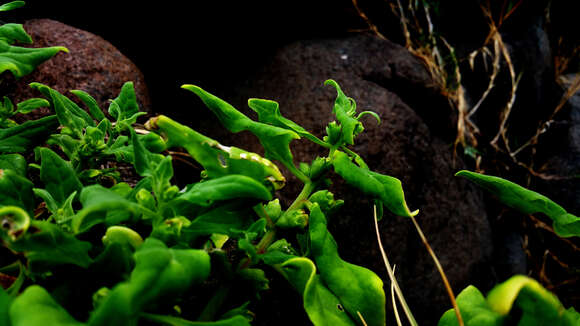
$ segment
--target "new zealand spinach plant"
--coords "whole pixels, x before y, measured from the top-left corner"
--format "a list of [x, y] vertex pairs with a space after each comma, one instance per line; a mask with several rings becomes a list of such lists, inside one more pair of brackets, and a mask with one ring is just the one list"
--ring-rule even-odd
[[[385, 300], [382, 281], [374, 272], [341, 259], [336, 242], [327, 229], [327, 217], [343, 204], [327, 190], [329, 174], [334, 172], [375, 201], [397, 215], [412, 217], [415, 213], [408, 209], [399, 180], [370, 170], [361, 157], [348, 148], [363, 130], [361, 118], [367, 114], [379, 118], [374, 112], [357, 113], [354, 100], [345, 95], [335, 81], [325, 83], [335, 88], [338, 94], [333, 109], [336, 119], [327, 128], [327, 135], [321, 139], [281, 115], [277, 102], [253, 98], [247, 103], [258, 114], [258, 121], [254, 121], [224, 101], [196, 86], [183, 86], [198, 96], [231, 132], [249, 131], [258, 137], [265, 151], [265, 157], [231, 146], [227, 146], [165, 116], [154, 117], [145, 124], [147, 131], [134, 124], [140, 115], [132, 84], [127, 82], [118, 97], [112, 101], [106, 116], [90, 95], [80, 91], [72, 91], [87, 111], [67, 97], [44, 85], [33, 83], [32, 87], [40, 92], [56, 115], [25, 123], [29, 127], [0, 129], [0, 183], [1, 261], [0, 318], [2, 325], [135, 325], [144, 323], [171, 325], [248, 325], [252, 318], [251, 305], [270, 284], [265, 268], [279, 272], [302, 297], [305, 311], [314, 325], [385, 325]], [[180, 188], [175, 185], [172, 157], [168, 149], [183, 148], [203, 169], [199, 182]], [[274, 196], [287, 181], [273, 161], [280, 162], [303, 183], [303, 189], [291, 205], [285, 209]], [[308, 163], [295, 164], [290, 147], [290, 141], [305, 138], [319, 145], [326, 154]], [[136, 180], [130, 184], [119, 178], [119, 168], [132, 165]], [[242, 287], [247, 290], [236, 304], [226, 300], [229, 294]], [[220, 284], [212, 292], [203, 293], [208, 284]], [[30, 157], [35, 157], [38, 163], [28, 163]]]

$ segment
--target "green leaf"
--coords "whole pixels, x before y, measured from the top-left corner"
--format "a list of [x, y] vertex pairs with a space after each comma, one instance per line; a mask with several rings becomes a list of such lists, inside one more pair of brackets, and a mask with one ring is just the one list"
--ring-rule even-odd
[[270, 125], [253, 121], [226, 102], [194, 85], [184, 85], [183, 88], [191, 91], [201, 98], [206, 105], [218, 118], [223, 125], [231, 132], [236, 133], [246, 130], [249, 131], [258, 137], [260, 142], [264, 148], [266, 158], [279, 161], [286, 166], [294, 167], [292, 154], [288, 146], [292, 140], [300, 138], [298, 134], [293, 131]]
[[272, 184], [275, 189], [279, 189], [285, 184], [285, 179], [277, 167], [270, 161], [254, 153], [248, 152], [238, 148], [223, 146], [216, 141], [197, 132], [188, 127], [178, 123], [165, 116], [159, 116], [149, 120], [146, 124], [146, 128], [157, 130], [167, 139], [166, 143], [168, 148], [175, 147], [183, 147], [198, 162], [204, 167], [206, 173], [209, 178], [215, 178], [232, 174], [239, 174], [249, 176], [260, 182], [266, 182]]
[[367, 195], [379, 200], [393, 213], [399, 216], [412, 217], [418, 214], [418, 210], [411, 212], [406, 203], [403, 190], [400, 181], [396, 178], [373, 172], [365, 168], [360, 167], [351, 161], [347, 154], [340, 151], [336, 151], [333, 156], [332, 163], [336, 173], [340, 175], [348, 184], [360, 190]]
[[[98, 105], [97, 101], [90, 95], [87, 93], [81, 90], [71, 90], [70, 92], [79, 98], [87, 107], [88, 108], [91, 115], [95, 120], [100, 121], [101, 121], [106, 118], [104, 114]], [[102, 131], [105, 132], [105, 130]]]
[[5, 241], [11, 242], [21, 238], [26, 232], [30, 226], [30, 217], [28, 213], [21, 208], [17, 206], [4, 206], [0, 208], [0, 216], [1, 230], [0, 234], [1, 238]]
[[353, 116], [356, 112], [356, 105], [354, 100], [346, 96], [342, 91], [339, 85], [333, 80], [327, 80], [324, 84], [333, 86], [337, 91], [337, 97], [333, 109], [341, 128], [341, 135], [340, 140], [342, 144], [354, 145], [354, 137], [359, 133], [363, 131], [362, 123], [358, 121], [359, 120]]
[[270, 191], [260, 183], [249, 177], [241, 175], [230, 175], [206, 181], [195, 184], [185, 192], [174, 200], [185, 201], [189, 203], [205, 207], [212, 205], [214, 202], [239, 198], [252, 198], [267, 201], [273, 199]]
[[148, 151], [141, 142], [135, 131], [131, 127], [130, 131], [131, 139], [133, 146], [134, 161], [133, 163], [135, 170], [139, 175], [144, 177], [152, 175], [154, 171], [159, 160], [156, 160], [151, 152]]
[[28, 212], [32, 212], [34, 208], [34, 200], [32, 188], [33, 188], [33, 183], [26, 178], [22, 176], [16, 171], [8, 169], [0, 169], [0, 207], [7, 206], [16, 206], [21, 208]]
[[131, 119], [134, 115], [139, 113], [139, 107], [138, 105], [133, 82], [126, 82], [122, 87], [120, 94], [111, 103], [111, 107], [109, 108], [109, 112], [118, 122]]
[[55, 131], [58, 126], [58, 121], [56, 116], [52, 115], [37, 120], [27, 121], [23, 124], [5, 129], [0, 129], [0, 153], [6, 153], [23, 152], [31, 148], [44, 141], [51, 133]]
[[57, 203], [58, 207], [62, 207], [64, 203], [73, 192], [80, 192], [83, 187], [70, 163], [61, 158], [60, 156], [50, 149], [45, 147], [39, 148], [41, 163], [40, 177], [45, 186], [46, 189], [51, 195]]
[[30, 86], [39, 91], [46, 97], [50, 99], [59, 121], [61, 125], [68, 128], [73, 132], [77, 139], [81, 139], [83, 134], [83, 129], [88, 126], [95, 127], [95, 123], [88, 113], [82, 109], [74, 102], [67, 97], [61, 94], [57, 91], [45, 85], [38, 83], [31, 83]]
[[123, 226], [112, 226], [107, 229], [105, 235], [102, 239], [102, 241], [105, 246], [109, 246], [113, 243], [118, 243], [122, 245], [130, 245], [134, 249], [138, 249], [142, 245], [143, 241], [141, 237], [138, 233], [131, 229]]
[[[505, 318], [500, 314], [492, 310], [487, 303], [485, 298], [481, 292], [474, 286], [470, 285], [462, 291], [457, 297], [456, 301], [459, 307], [463, 321], [468, 326], [500, 326], [504, 324]], [[454, 308], [445, 312], [438, 322], [438, 326], [457, 326], [458, 323]]]
[[373, 272], [363, 267], [348, 263], [340, 258], [336, 242], [327, 229], [326, 219], [317, 203], [310, 206], [310, 217], [309, 232], [311, 240], [311, 253], [320, 272], [320, 278], [332, 293], [337, 296], [344, 308], [349, 314], [353, 320], [359, 320], [359, 312], [368, 325], [385, 325], [386, 319], [385, 304], [386, 300], [382, 280]]
[[0, 6], [0, 12], [4, 11], [8, 11], [16, 9], [21, 7], [25, 5], [25, 1], [11, 1], [11, 2], [1, 5]]
[[20, 296], [16, 298], [10, 308], [9, 315], [13, 326], [42, 326], [46, 325], [61, 326], [82, 326], [83, 324], [77, 321], [61, 306], [57, 303], [45, 289], [37, 285], [32, 285], [27, 288]]
[[234, 230], [244, 230], [252, 224], [253, 220], [252, 210], [244, 202], [236, 202], [225, 205], [222, 205], [203, 214], [193, 219], [191, 225], [181, 231], [190, 237], [210, 235], [216, 233], [227, 235], [234, 238], [238, 233]]
[[17, 112], [24, 114], [30, 113], [31, 112], [39, 108], [44, 107], [48, 107], [51, 105], [50, 104], [47, 100], [39, 98], [31, 98], [17, 104]]
[[9, 316], [9, 312], [10, 306], [11, 306], [14, 299], [5, 291], [3, 287], [0, 286], [0, 325], [11, 326], [10, 318]]
[[0, 169], [4, 170], [8, 169], [12, 170], [22, 177], [26, 177], [27, 169], [27, 164], [26, 160], [22, 155], [18, 154], [5, 154], [0, 156]]
[[136, 325], [140, 312], [149, 305], [160, 300], [174, 300], [188, 291], [190, 287], [200, 284], [208, 278], [210, 270], [210, 258], [206, 251], [190, 249], [170, 249], [158, 239], [148, 238], [134, 255], [136, 264], [128, 281], [120, 283], [115, 286], [90, 317], [88, 325], [92, 326], [103, 325]]
[[524, 289], [527, 289], [526, 297], [535, 296], [538, 301], [547, 308], [556, 312], [560, 310], [564, 310], [558, 299], [551, 293], [544, 288], [535, 280], [526, 276], [520, 275], [515, 275], [506, 281], [494, 287], [489, 293], [487, 297], [487, 302], [491, 309], [502, 315], [508, 315], [516, 299], [520, 300], [519, 296]]
[[106, 221], [107, 216], [115, 213], [122, 212], [129, 213], [128, 219], [131, 216], [138, 217], [144, 214], [150, 216], [154, 216], [160, 219], [162, 218], [145, 207], [131, 201], [111, 190], [98, 185], [92, 185], [81, 189], [80, 198], [83, 207], [72, 219], [72, 228], [74, 233], [78, 233], [83, 232], [95, 225]]
[[64, 47], [57, 46], [44, 48], [24, 48], [11, 45], [4, 40], [0, 40], [0, 73], [9, 70], [17, 79], [32, 72], [37, 66], [49, 59], [61, 51], [68, 52], [68, 50]]
[[[544, 288], [535, 280], [523, 275], [515, 275], [506, 281], [497, 285], [489, 292], [486, 300], [476, 287], [470, 286], [460, 293], [456, 299], [466, 326], [504, 325], [508, 323], [520, 325], [555, 325], [572, 326], [577, 325], [578, 315], [573, 309], [566, 310], [556, 296]], [[450, 309], [443, 315], [438, 324], [440, 326], [453, 326], [458, 325], [454, 311]], [[517, 307], [517, 313], [512, 313], [515, 307]], [[517, 317], [520, 320], [511, 320]]]
[[9, 44], [13, 44], [17, 42], [28, 44], [32, 44], [33, 42], [30, 36], [26, 32], [21, 24], [6, 23], [0, 26], [0, 40], [5, 42]]
[[248, 100], [248, 106], [258, 114], [258, 118], [260, 122], [265, 123], [282, 128], [290, 130], [296, 133], [300, 136], [304, 137], [321, 146], [328, 148], [329, 144], [321, 140], [296, 123], [282, 116], [279, 109], [279, 105], [277, 102], [268, 100], [252, 98]]
[[280, 270], [284, 276], [302, 296], [304, 308], [310, 319], [315, 326], [351, 326], [358, 325], [351, 318], [342, 305], [341, 301], [329, 290], [321, 280], [320, 276], [316, 274], [316, 268], [313, 262], [309, 258], [300, 257], [290, 259], [283, 263]]
[[77, 239], [72, 235], [64, 231], [56, 225], [45, 221], [33, 221], [25, 235], [10, 244], [10, 248], [15, 251], [23, 253], [28, 260], [31, 271], [41, 271], [50, 270], [54, 265], [71, 264], [85, 268], [89, 266], [92, 261], [88, 253], [92, 246], [89, 242], [81, 241]]
[[580, 236], [580, 218], [569, 213], [562, 207], [545, 196], [531, 190], [527, 189], [512, 182], [499, 177], [485, 175], [463, 170], [456, 173], [456, 176], [464, 177], [481, 187], [493, 195], [506, 205], [525, 214], [543, 213], [552, 219], [554, 231], [561, 237]]
[[37, 188], [33, 188], [34, 195], [40, 198], [44, 201], [47, 208], [51, 213], [55, 213], [59, 210], [59, 205], [48, 191], [44, 189]]

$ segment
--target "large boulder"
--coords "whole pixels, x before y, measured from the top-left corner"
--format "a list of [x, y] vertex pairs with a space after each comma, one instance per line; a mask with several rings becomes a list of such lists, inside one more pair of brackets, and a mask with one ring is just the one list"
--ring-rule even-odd
[[[70, 90], [77, 89], [85, 91], [92, 95], [97, 101], [102, 109], [107, 110], [109, 100], [116, 98], [120, 91], [123, 84], [127, 81], [133, 81], [142, 111], [151, 111], [151, 103], [143, 75], [136, 65], [125, 56], [110, 43], [99, 36], [50, 19], [35, 19], [24, 22], [24, 28], [32, 37], [34, 47], [63, 46], [68, 49], [69, 53], [61, 52], [41, 65], [32, 73], [9, 84], [8, 94], [16, 103], [31, 97], [39, 97], [39, 93], [28, 86], [32, 82], [39, 82], [47, 85], [67, 95]], [[40, 115], [49, 114], [46, 110], [35, 114]]]
[[[254, 75], [241, 85], [217, 94], [250, 116], [256, 116], [246, 108], [247, 99], [252, 96], [279, 101], [282, 114], [296, 122], [320, 137], [324, 136], [326, 123], [333, 121], [331, 111], [337, 92], [331, 87], [323, 87], [324, 81], [329, 78], [336, 80], [346, 94], [356, 100], [358, 110], [372, 110], [378, 113], [382, 121], [379, 126], [373, 118], [364, 119], [366, 131], [356, 139], [353, 149], [362, 156], [373, 170], [399, 178], [402, 182], [410, 208], [422, 210], [417, 219], [438, 256], [456, 293], [469, 284], [474, 284], [485, 290], [493, 281], [489, 262], [493, 247], [490, 227], [481, 194], [465, 181], [454, 177], [454, 173], [464, 166], [460, 159], [453, 156], [452, 111], [422, 64], [405, 49], [391, 42], [371, 36], [357, 35], [345, 39], [314, 41], [301, 41], [284, 47]], [[421, 324], [432, 325], [450, 305], [440, 277], [409, 219], [388, 215], [380, 222], [382, 238], [391, 262], [397, 265], [397, 275], [412, 309]], [[361, 193], [336, 179], [332, 187], [336, 196], [345, 200], [346, 204], [337, 215], [329, 219], [329, 228], [337, 240], [341, 256], [346, 260], [372, 269], [385, 280], [385, 290], [389, 290], [389, 281], [374, 234], [372, 203], [362, 198]], [[253, 136], [245, 133], [230, 135], [216, 131], [216, 120], [208, 116], [197, 128], [227, 144], [234, 145], [261, 153], [260, 146]], [[305, 141], [293, 142], [296, 161], [310, 161], [317, 155], [326, 155], [322, 149]], [[300, 190], [301, 184], [292, 178], [283, 193], [287, 204]], [[268, 324], [260, 318], [257, 312], [257, 324]], [[290, 315], [278, 320], [292, 320]]]

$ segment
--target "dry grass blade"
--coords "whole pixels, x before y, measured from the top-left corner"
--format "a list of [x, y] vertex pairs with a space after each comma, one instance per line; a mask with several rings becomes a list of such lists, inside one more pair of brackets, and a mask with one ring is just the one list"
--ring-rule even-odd
[[499, 131], [491, 142], [491, 145], [498, 149], [497, 143], [501, 135], [508, 153], [511, 153], [509, 142], [507, 138], [507, 121], [511, 113], [516, 97], [516, 93], [518, 85], [522, 75], [516, 76], [516, 74], [508, 51], [504, 43], [500, 33], [495, 33], [493, 37], [494, 37], [499, 44], [502, 54], [507, 65], [509, 70], [511, 81], [510, 99], [509, 100], [501, 115], [502, 116]]
[[379, 32], [377, 26], [373, 24], [371, 20], [368, 17], [360, 8], [358, 4], [358, 0], [352, 0], [353, 5], [357, 11], [358, 15], [363, 19], [371, 31], [377, 35], [379, 37], [383, 39], [387, 38]]
[[373, 206], [374, 212], [374, 220], [377, 239], [378, 244], [382, 255], [383, 260], [387, 269], [388, 275], [391, 281], [392, 286], [394, 286], [396, 294], [411, 325], [417, 326], [418, 324], [410, 310], [396, 279], [392, 268], [389, 262], [385, 251], [383, 247], [379, 231], [376, 205]]
[[[495, 85], [495, 80], [497, 76], [500, 69], [500, 65], [501, 51], [499, 42], [494, 40], [493, 44], [494, 49], [493, 60], [493, 69], [489, 79], [489, 82], [487, 88], [479, 100], [470, 111], [466, 118], [466, 119], [470, 120], [471, 116], [475, 114], [483, 102], [487, 97]], [[484, 58], [484, 64], [485, 62], [485, 56]], [[474, 52], [476, 53], [480, 51]], [[481, 52], [484, 53], [486, 52]]]
[[361, 311], [357, 311], [357, 314], [359, 318], [363, 325], [364, 326], [368, 326], [368, 325], [360, 312]]
[[[391, 297], [393, 308], [394, 313], [396, 320], [398, 326], [402, 326], [402, 324], [397, 306], [396, 302], [395, 293], [395, 289], [393, 284], [392, 283], [390, 288], [391, 290]], [[395, 274], [396, 269], [396, 265], [394, 265], [393, 268], [393, 274]]]
[[459, 326], [463, 326], [464, 324], [463, 320], [452, 289], [445, 273], [436, 255], [429, 244], [419, 225], [414, 217], [410, 217], [421, 239], [427, 250], [431, 256], [440, 274], [455, 312], [458, 323]]
[[540, 136], [546, 132], [550, 127], [551, 123], [554, 119], [557, 114], [564, 106], [570, 98], [580, 90], [580, 73], [578, 75], [567, 89], [567, 90], [563, 95], [559, 103], [554, 110], [548, 119], [541, 124], [537, 131], [535, 135], [533, 136], [525, 143], [518, 149], [511, 153], [512, 157], [516, 155], [524, 149], [531, 145], [536, 144]]

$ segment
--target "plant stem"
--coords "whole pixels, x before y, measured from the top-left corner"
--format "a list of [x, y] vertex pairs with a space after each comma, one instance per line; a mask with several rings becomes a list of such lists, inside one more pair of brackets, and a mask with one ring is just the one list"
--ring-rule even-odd
[[449, 297], [455, 312], [458, 321], [458, 325], [463, 326], [464, 324], [463, 320], [458, 307], [455, 296], [449, 282], [443, 269], [435, 253], [432, 249], [422, 231], [420, 227], [414, 217], [410, 217], [413, 223], [427, 250], [431, 256], [441, 276]]
[[377, 239], [385, 266], [386, 266], [389, 277], [394, 288], [398, 298], [409, 321], [412, 326], [417, 326], [418, 324], [410, 310], [397, 281], [394, 275], [393, 270], [389, 262], [385, 251], [383, 247], [379, 231], [378, 224], [376, 209], [376, 205], [374, 205], [374, 217], [375, 227]]
[[304, 184], [304, 186], [302, 190], [284, 214], [285, 214], [295, 209], [297, 209], [306, 202], [308, 198], [313, 191], [316, 187], [316, 183], [309, 181]]
[[267, 231], [267, 232], [257, 245], [256, 250], [258, 254], [264, 253], [267, 247], [272, 244], [275, 238], [276, 234], [276, 229], [274, 228]]
[[282, 164], [293, 174], [301, 181], [306, 184], [310, 182], [311, 182], [310, 178], [300, 170], [296, 168], [293, 164]]
[[217, 313], [218, 313], [220, 308], [225, 301], [230, 291], [230, 287], [228, 283], [219, 287], [209, 301], [204, 309], [201, 313], [197, 321], [211, 321], [215, 319]]

